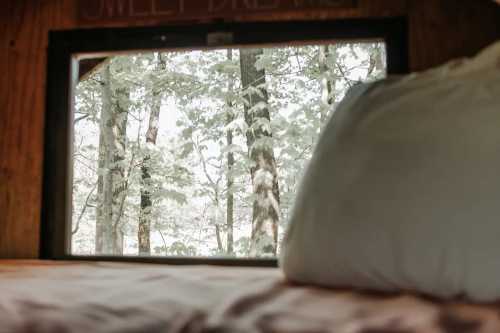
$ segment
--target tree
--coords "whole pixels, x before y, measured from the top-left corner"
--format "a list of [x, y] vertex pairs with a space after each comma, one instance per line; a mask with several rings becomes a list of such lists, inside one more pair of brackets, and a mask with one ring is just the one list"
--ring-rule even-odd
[[[233, 151], [229, 148], [227, 152], [226, 190], [227, 191], [226, 200], [226, 219], [227, 241], [227, 253], [231, 256], [234, 252], [234, 241], [233, 237], [234, 219], [234, 196], [233, 192], [234, 188], [234, 165], [235, 163]], [[231, 72], [228, 75], [228, 95], [226, 103], [227, 110], [226, 113], [226, 141], [227, 147], [232, 147], [233, 143], [233, 130], [230, 126], [235, 119], [231, 94], [233, 94], [234, 86], [234, 78]], [[232, 49], [227, 49], [227, 58], [231, 63], [233, 59], [233, 53]]]
[[[113, 237], [113, 254], [119, 255], [123, 254], [124, 230], [123, 212], [128, 188], [128, 178], [125, 158], [127, 143], [128, 108], [130, 96], [130, 88], [125, 84], [112, 81], [116, 86], [113, 102], [112, 120], [113, 128], [112, 126], [113, 140], [110, 145], [112, 150], [113, 163], [111, 167], [113, 184], [112, 194], [113, 216], [113, 223], [112, 227]], [[120, 67], [119, 71], [124, 71]]]
[[336, 46], [320, 45], [318, 48], [318, 60], [320, 76], [321, 88], [321, 97], [320, 120], [321, 123], [325, 123], [327, 115], [335, 101], [335, 84], [334, 77], [332, 81], [330, 72], [329, 63], [336, 64], [337, 58], [336, 50]]
[[78, 84], [75, 103], [72, 254], [89, 254], [194, 255], [270, 256], [279, 251], [279, 242], [285, 228], [305, 164], [310, 159], [322, 125], [349, 88], [359, 82], [383, 77], [385, 70], [385, 50], [382, 44], [362, 42], [319, 46], [297, 46], [256, 49], [230, 50], [163, 52], [160, 61], [158, 53], [150, 52], [114, 57]]
[[378, 43], [370, 43], [366, 45], [367, 52], [369, 53], [369, 64], [367, 72], [366, 79], [374, 79], [372, 78], [378, 79], [382, 78], [385, 70], [385, 60], [384, 62], [385, 55], [384, 48], [382, 44]]
[[[141, 186], [140, 211], [139, 215], [138, 236], [138, 247], [139, 255], [147, 256], [151, 254], [151, 250], [150, 239], [152, 214], [151, 181], [151, 158], [150, 154], [146, 154], [143, 159], [141, 169], [141, 177], [142, 181]], [[148, 127], [146, 134], [146, 145], [156, 145], [159, 125], [159, 119], [162, 100], [162, 88], [155, 85], [153, 88]], [[158, 52], [157, 57], [156, 71], [160, 72], [166, 70], [166, 64], [164, 59], [162, 59], [162, 54]]]
[[240, 59], [241, 81], [245, 99], [244, 110], [244, 117], [248, 128], [246, 134], [248, 153], [252, 163], [250, 170], [253, 194], [252, 226], [250, 256], [271, 255], [276, 255], [277, 247], [278, 224], [280, 213], [279, 205], [280, 201], [276, 163], [272, 146], [269, 111], [268, 106], [268, 94], [266, 87], [265, 68], [258, 66], [258, 61], [263, 55], [263, 49], [254, 49], [246, 48], [240, 50]]
[[[123, 254], [123, 225], [122, 218], [128, 182], [124, 163], [126, 146], [126, 133], [128, 118], [129, 88], [124, 84], [115, 80], [111, 74], [112, 63], [104, 67], [102, 78], [102, 106], [100, 124], [100, 129], [98, 173], [98, 198], [96, 228], [96, 254]], [[118, 72], [123, 69], [117, 68]]]
[[112, 111], [111, 104], [111, 94], [110, 66], [106, 65], [102, 73], [102, 90], [101, 94], [102, 98], [102, 103], [100, 120], [99, 125], [99, 146], [98, 169], [98, 197], [96, 211], [96, 233], [95, 254], [109, 254], [113, 253], [113, 243], [112, 220], [113, 215], [112, 208], [112, 176], [109, 167], [112, 164], [110, 143], [113, 139], [111, 116]]

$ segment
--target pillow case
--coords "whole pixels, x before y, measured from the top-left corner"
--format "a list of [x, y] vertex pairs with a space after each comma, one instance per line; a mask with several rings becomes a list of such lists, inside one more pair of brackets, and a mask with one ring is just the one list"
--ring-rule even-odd
[[351, 90], [324, 128], [302, 180], [282, 247], [280, 264], [287, 278], [293, 281], [333, 287], [350, 287], [383, 291], [414, 291], [445, 298], [461, 296], [474, 301], [491, 301], [500, 299], [500, 42], [473, 59], [456, 61], [424, 73], [357, 86]]

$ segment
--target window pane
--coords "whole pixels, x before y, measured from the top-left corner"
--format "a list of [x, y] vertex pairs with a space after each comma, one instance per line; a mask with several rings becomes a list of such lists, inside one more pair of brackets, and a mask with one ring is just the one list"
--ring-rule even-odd
[[76, 93], [74, 122], [72, 254], [100, 255], [274, 257], [278, 253], [299, 181], [322, 127], [350, 87], [360, 82], [384, 78], [386, 70], [385, 43], [375, 41], [286, 47], [229, 49], [201, 51], [143, 53], [113, 56], [102, 61], [80, 80]]

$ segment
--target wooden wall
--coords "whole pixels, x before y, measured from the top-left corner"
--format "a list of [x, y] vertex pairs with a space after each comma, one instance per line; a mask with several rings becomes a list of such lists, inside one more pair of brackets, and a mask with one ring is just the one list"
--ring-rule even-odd
[[[75, 0], [1, 0], [0, 6], [0, 258], [37, 258], [39, 251], [39, 237], [42, 177], [46, 55], [48, 31], [77, 28]], [[471, 55], [494, 40], [499, 38], [500, 8], [489, 0], [358, 0], [358, 7], [354, 9], [341, 9], [311, 12], [237, 16], [231, 20], [269, 20], [308, 19], [346, 17], [382, 17], [407, 15], [409, 19], [410, 65], [412, 70], [422, 70], [442, 63], [454, 57]], [[148, 25], [166, 23], [146, 20], [134, 25]], [[123, 26], [123, 23], [111, 23], [106, 26]]]

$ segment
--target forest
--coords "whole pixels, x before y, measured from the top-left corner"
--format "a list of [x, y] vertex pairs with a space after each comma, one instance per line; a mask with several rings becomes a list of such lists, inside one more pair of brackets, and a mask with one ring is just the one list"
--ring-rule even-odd
[[272, 257], [277, 255], [302, 172], [311, 156], [321, 129], [349, 88], [359, 83], [383, 78], [386, 74], [386, 55], [384, 43], [379, 41], [364, 41], [313, 45], [204, 50], [147, 52], [110, 56], [77, 84], [75, 93], [74, 116], [71, 253], [85, 255]]

